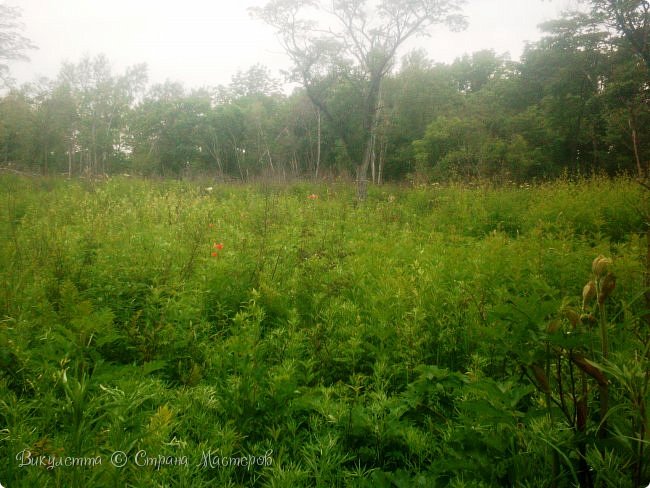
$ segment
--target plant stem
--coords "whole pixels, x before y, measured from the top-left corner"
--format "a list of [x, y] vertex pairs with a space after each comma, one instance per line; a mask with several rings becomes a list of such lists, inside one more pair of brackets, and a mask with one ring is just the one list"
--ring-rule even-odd
[[606, 308], [604, 303], [599, 303], [599, 319], [601, 339], [601, 347], [603, 359], [608, 360], [609, 350], [607, 330], [607, 325]]
[[[601, 421], [598, 433], [601, 438], [606, 437], [607, 430], [606, 417], [608, 410], [608, 405], [609, 395], [607, 382], [603, 385], [599, 385], [600, 407], [600, 417]], [[602, 356], [603, 360], [608, 360], [609, 350], [607, 331], [607, 321], [605, 304], [599, 302], [599, 315], [601, 340]]]

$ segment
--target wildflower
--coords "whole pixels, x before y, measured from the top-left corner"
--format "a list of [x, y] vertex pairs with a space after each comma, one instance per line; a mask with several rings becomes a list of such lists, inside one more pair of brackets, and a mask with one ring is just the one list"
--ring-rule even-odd
[[610, 272], [605, 277], [602, 281], [600, 288], [600, 292], [598, 296], [598, 303], [602, 305], [605, 301], [611, 294], [614, 290], [616, 285], [616, 279], [614, 275]]
[[313, 200], [315, 200], [319, 198], [318, 195], [314, 194], [312, 194], [307, 197], [307, 198]]
[[215, 257], [219, 254], [216, 252], [212, 252], [211, 255], [213, 257]]
[[589, 303], [596, 295], [596, 285], [594, 281], [590, 281], [584, 286], [582, 294], [583, 298], [582, 309], [584, 310]]
[[219, 251], [223, 249], [224, 247], [223, 243], [218, 243], [214, 242], [213, 244], [213, 248], [218, 250]]

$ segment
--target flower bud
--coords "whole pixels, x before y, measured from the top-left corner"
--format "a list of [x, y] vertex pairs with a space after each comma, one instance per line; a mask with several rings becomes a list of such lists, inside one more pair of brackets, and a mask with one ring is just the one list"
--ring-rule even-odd
[[610, 265], [612, 264], [612, 260], [603, 256], [604, 255], [599, 255], [592, 263], [592, 271], [595, 277], [599, 278], [606, 274]]
[[602, 305], [611, 294], [615, 288], [616, 284], [616, 278], [610, 271], [601, 282], [600, 291], [598, 298], [598, 303]]
[[582, 295], [583, 299], [582, 307], [583, 311], [592, 299], [593, 300], [596, 295], [596, 285], [594, 281], [589, 281], [583, 289]]

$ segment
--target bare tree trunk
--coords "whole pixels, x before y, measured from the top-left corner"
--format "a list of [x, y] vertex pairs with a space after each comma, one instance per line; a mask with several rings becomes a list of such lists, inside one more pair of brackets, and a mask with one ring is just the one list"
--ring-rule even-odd
[[91, 155], [89, 175], [95, 174], [97, 167], [97, 154], [96, 131], [96, 122], [97, 121], [93, 120], [92, 129], [91, 136], [92, 134], [91, 145]]
[[69, 180], [72, 176], [73, 158], [73, 145], [71, 140], [69, 145], [68, 152], [68, 176]]
[[387, 146], [387, 142], [383, 138], [380, 144], [379, 160], [377, 184], [381, 185], [383, 176], [383, 171]]
[[371, 163], [371, 175], [372, 183], [375, 184], [376, 182], [376, 147], [375, 149], [376, 143], [376, 133], [374, 130], [371, 136], [371, 157], [370, 155]]
[[215, 158], [217, 165], [218, 174], [217, 176], [219, 179], [223, 180], [224, 175], [222, 166], [220, 158], [218, 156]]
[[366, 99], [366, 111], [364, 123], [364, 129], [367, 130], [367, 135], [363, 158], [361, 163], [357, 169], [357, 197], [361, 202], [367, 198], [367, 193], [368, 179], [367, 181], [368, 170], [372, 162], [374, 147], [374, 140], [376, 135], [379, 109], [378, 102], [380, 94], [380, 90], [381, 78], [371, 79], [368, 95]]
[[44, 149], [44, 174], [46, 174], [46, 176], [49, 172], [48, 163], [48, 159], [49, 151], [47, 147], [47, 145]]
[[[246, 179], [243, 172], [241, 164], [241, 159], [238, 148], [236, 148], [236, 161], [240, 175], [242, 181], [246, 181]], [[248, 169], [247, 172], [248, 174]]]
[[638, 139], [637, 135], [636, 126], [634, 119], [635, 117], [631, 114], [628, 120], [628, 124], [631, 131], [632, 140], [633, 148], [637, 170], [639, 178], [643, 179], [646, 175], [640, 159], [638, 148]]
[[317, 144], [316, 159], [315, 178], [318, 179], [319, 175], [319, 171], [321, 155], [321, 113], [320, 108], [317, 107]]
[[209, 141], [208, 150], [211, 156], [215, 161], [217, 165], [217, 172], [218, 170], [217, 178], [223, 178], [224, 173], [223, 172], [223, 168], [221, 163], [221, 159], [219, 153], [219, 140], [216, 135], [212, 134], [211, 140]]
[[368, 141], [365, 149], [363, 159], [361, 165], [358, 166], [357, 171], [356, 179], [357, 185], [357, 196], [358, 200], [363, 201], [367, 198], [367, 192], [368, 182], [367, 175], [371, 160], [372, 146], [371, 141]]

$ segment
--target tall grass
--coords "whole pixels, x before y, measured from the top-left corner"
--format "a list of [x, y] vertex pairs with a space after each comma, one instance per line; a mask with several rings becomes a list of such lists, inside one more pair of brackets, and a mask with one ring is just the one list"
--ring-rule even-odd
[[[11, 486], [572, 486], [579, 470], [577, 454], [556, 406], [549, 407], [529, 368], [537, 359], [534, 344], [544, 343], [547, 326], [569, 305], [577, 306], [595, 256], [612, 256], [618, 283], [607, 313], [612, 359], [637, 352], [636, 367], [648, 363], [628, 335], [642, 314], [643, 222], [638, 207], [642, 191], [626, 179], [563, 180], [531, 187], [445, 186], [371, 188], [368, 200], [360, 205], [346, 185], [218, 186], [211, 191], [193, 183], [114, 178], [102, 183], [4, 176], [0, 177], [0, 458], [0, 483]], [[621, 480], [620, 486], [634, 486], [635, 431], [623, 418], [633, 403], [623, 384], [611, 381], [609, 425], [620, 429], [609, 445], [590, 451], [589, 464], [605, 479]], [[19, 453], [27, 451], [46, 460], [97, 457], [103, 462], [94, 466], [20, 466]], [[135, 458], [142, 452], [171, 461], [187, 457], [186, 465], [139, 465]], [[238, 466], [229, 461], [250, 456], [265, 457], [262, 464]], [[109, 461], [117, 450], [129, 456], [125, 466], [117, 467]], [[206, 454], [222, 464], [205, 466]], [[558, 461], [556, 481], [549, 466]]]

